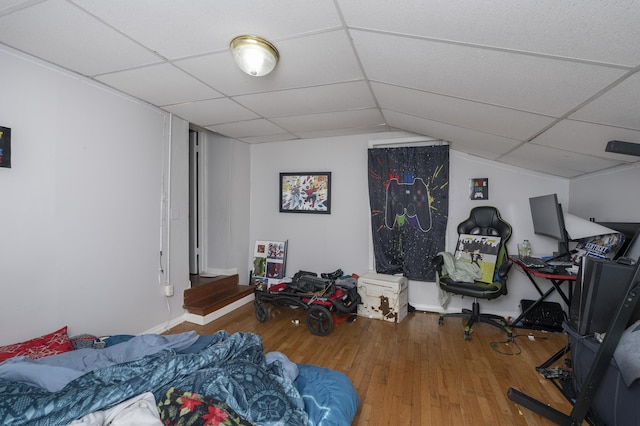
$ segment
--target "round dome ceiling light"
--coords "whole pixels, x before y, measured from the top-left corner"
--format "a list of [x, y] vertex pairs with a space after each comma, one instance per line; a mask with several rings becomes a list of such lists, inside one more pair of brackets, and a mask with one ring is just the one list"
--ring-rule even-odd
[[263, 76], [268, 74], [274, 69], [278, 62], [279, 58], [279, 52], [273, 44], [260, 37], [252, 35], [241, 35], [233, 39], [230, 44], [230, 49], [233, 55], [235, 61], [241, 70], [252, 76]]

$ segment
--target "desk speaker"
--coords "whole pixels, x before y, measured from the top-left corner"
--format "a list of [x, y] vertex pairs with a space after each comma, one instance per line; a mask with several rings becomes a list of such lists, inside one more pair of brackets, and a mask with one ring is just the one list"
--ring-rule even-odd
[[640, 156], [640, 143], [626, 142], [624, 141], [612, 140], [607, 143], [605, 150], [607, 152], [611, 152], [616, 153], [636, 156]]

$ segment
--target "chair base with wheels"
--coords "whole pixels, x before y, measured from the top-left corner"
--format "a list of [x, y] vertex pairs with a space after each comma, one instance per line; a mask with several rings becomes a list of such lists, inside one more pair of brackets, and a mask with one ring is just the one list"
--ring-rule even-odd
[[463, 309], [461, 313], [454, 313], [440, 314], [439, 324], [443, 326], [445, 317], [457, 317], [468, 318], [468, 321], [465, 326], [464, 331], [464, 340], [471, 340], [471, 332], [473, 325], [480, 322], [488, 324], [505, 331], [507, 335], [507, 341], [509, 342], [513, 341], [513, 333], [505, 318], [498, 315], [488, 314], [480, 314], [480, 305], [475, 298], [471, 310], [467, 309]]

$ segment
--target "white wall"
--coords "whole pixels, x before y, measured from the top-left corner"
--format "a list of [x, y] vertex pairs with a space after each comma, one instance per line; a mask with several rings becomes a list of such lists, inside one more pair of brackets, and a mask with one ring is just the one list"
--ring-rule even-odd
[[[0, 345], [43, 334], [67, 324], [71, 333], [137, 333], [166, 326], [182, 316], [182, 291], [188, 287], [187, 122], [91, 81], [2, 47], [0, 51], [1, 125], [12, 128], [13, 169], [0, 168]], [[369, 270], [370, 258], [366, 151], [370, 140], [393, 137], [389, 133], [249, 145], [208, 132], [206, 183], [209, 187], [207, 229], [209, 270], [237, 269], [242, 282], [247, 282], [255, 239], [289, 239], [288, 276], [300, 269], [328, 272], [340, 267], [347, 273], [363, 274]], [[508, 247], [513, 253], [517, 242], [527, 238], [532, 242], [534, 254], [548, 254], [556, 248], [554, 241], [533, 235], [527, 198], [555, 192], [572, 214], [604, 221], [640, 221], [636, 186], [640, 178], [640, 166], [630, 166], [567, 181], [451, 151], [449, 241], [456, 239], [455, 227], [478, 202], [469, 200], [469, 178], [489, 177], [491, 204], [497, 206], [515, 230]], [[285, 171], [329, 171], [333, 172], [332, 215], [278, 213], [278, 173]], [[537, 298], [534, 288], [516, 269], [511, 273], [509, 296], [483, 303], [484, 309], [512, 316], [518, 314], [520, 298]], [[439, 310], [435, 283], [410, 282], [410, 303], [420, 309]], [[470, 305], [470, 299], [453, 298], [450, 310]], [[162, 284], [174, 284], [175, 297], [164, 298]], [[166, 275], [160, 273], [160, 240], [164, 249], [162, 264]], [[169, 244], [172, 248], [170, 263], [166, 258]]]
[[[457, 240], [457, 224], [468, 217], [468, 212], [475, 206], [485, 204], [496, 206], [499, 210], [503, 219], [512, 225], [512, 236], [507, 245], [510, 254], [517, 254], [517, 243], [527, 239], [531, 242], [533, 255], [540, 256], [548, 255], [557, 250], [557, 241], [534, 234], [528, 198], [557, 192], [559, 201], [565, 206], [568, 202], [569, 180], [509, 166], [458, 152], [452, 150], [450, 170], [450, 194], [448, 240], [448, 251], [455, 251], [454, 245]], [[526, 276], [517, 267], [513, 267], [508, 280], [508, 294], [492, 301], [480, 301], [481, 309], [507, 316], [517, 317], [521, 311], [519, 304], [522, 299], [537, 299], [539, 295]], [[489, 177], [489, 200], [485, 203], [469, 199], [469, 178]], [[457, 311], [461, 306], [469, 307], [472, 301], [468, 298], [462, 299], [454, 297], [449, 306], [449, 311]], [[544, 291], [551, 287], [543, 280], [539, 280], [540, 287]], [[555, 294], [549, 297], [548, 301], [562, 302], [561, 298]], [[432, 295], [427, 302], [434, 301]], [[429, 309], [435, 307], [428, 302]], [[567, 290], [566, 282], [563, 289]]]
[[[367, 182], [367, 145], [370, 137], [364, 135], [335, 138], [290, 141], [251, 145], [251, 212], [250, 227], [251, 249], [256, 240], [289, 240], [286, 274], [291, 276], [300, 269], [319, 272], [331, 272], [340, 267], [346, 273], [362, 274], [367, 271], [368, 260], [369, 208]], [[331, 214], [279, 213], [279, 172], [321, 172], [332, 172], [332, 184]], [[251, 266], [250, 252], [245, 265]]]
[[182, 297], [164, 298], [159, 279], [161, 224], [160, 204], [163, 181], [164, 148], [169, 146], [169, 114], [117, 93], [89, 80], [29, 58], [5, 47], [0, 47], [0, 115], [3, 126], [12, 128], [12, 169], [0, 168], [0, 345], [38, 336], [65, 325], [71, 334], [90, 333], [101, 335], [116, 333], [138, 333], [168, 321], [182, 312]]
[[640, 222], [640, 200], [638, 186], [640, 182], [640, 164], [621, 167], [572, 179], [570, 186], [570, 200], [569, 209], [571, 213], [586, 219], [594, 218], [598, 221], [623, 222]]
[[[369, 205], [367, 185], [367, 151], [370, 140], [395, 137], [387, 134], [372, 134], [309, 140], [303, 140], [251, 145], [251, 220], [250, 233], [251, 245], [256, 239], [269, 240], [289, 240], [289, 253], [286, 273], [290, 276], [301, 269], [319, 272], [329, 272], [341, 267], [347, 273], [363, 274], [369, 270], [370, 259], [369, 234]], [[508, 245], [510, 252], [515, 253], [517, 242], [527, 238], [532, 242], [534, 254], [548, 254], [557, 248], [557, 242], [533, 235], [528, 197], [557, 192], [561, 202], [568, 202], [568, 180], [522, 170], [457, 152], [451, 150], [448, 241], [457, 241], [456, 225], [467, 217], [471, 208], [485, 203], [469, 199], [469, 178], [489, 177], [490, 199], [486, 204], [497, 206], [502, 215], [513, 227], [513, 235]], [[330, 215], [278, 213], [278, 178], [280, 172], [309, 172], [332, 171], [332, 210]], [[508, 296], [481, 303], [485, 310], [513, 317], [520, 313], [519, 303], [521, 299], [537, 299], [538, 295], [525, 276], [514, 268], [510, 276]], [[440, 311], [436, 283], [411, 281], [409, 291], [410, 304], [420, 309]], [[452, 311], [471, 306], [472, 299], [454, 297], [448, 308]], [[251, 252], [247, 256], [247, 265], [250, 265]], [[398, 132], [395, 138], [408, 135]], [[453, 251], [453, 244], [449, 244], [448, 251]]]

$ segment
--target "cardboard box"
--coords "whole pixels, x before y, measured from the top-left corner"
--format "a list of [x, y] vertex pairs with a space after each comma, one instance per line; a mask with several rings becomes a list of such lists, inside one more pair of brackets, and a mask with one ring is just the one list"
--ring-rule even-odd
[[397, 323], [403, 320], [406, 316], [408, 312], [408, 281], [406, 277], [381, 274], [370, 272], [358, 278], [358, 292], [362, 300], [362, 304], [358, 306], [357, 312], [359, 316], [388, 321]]

